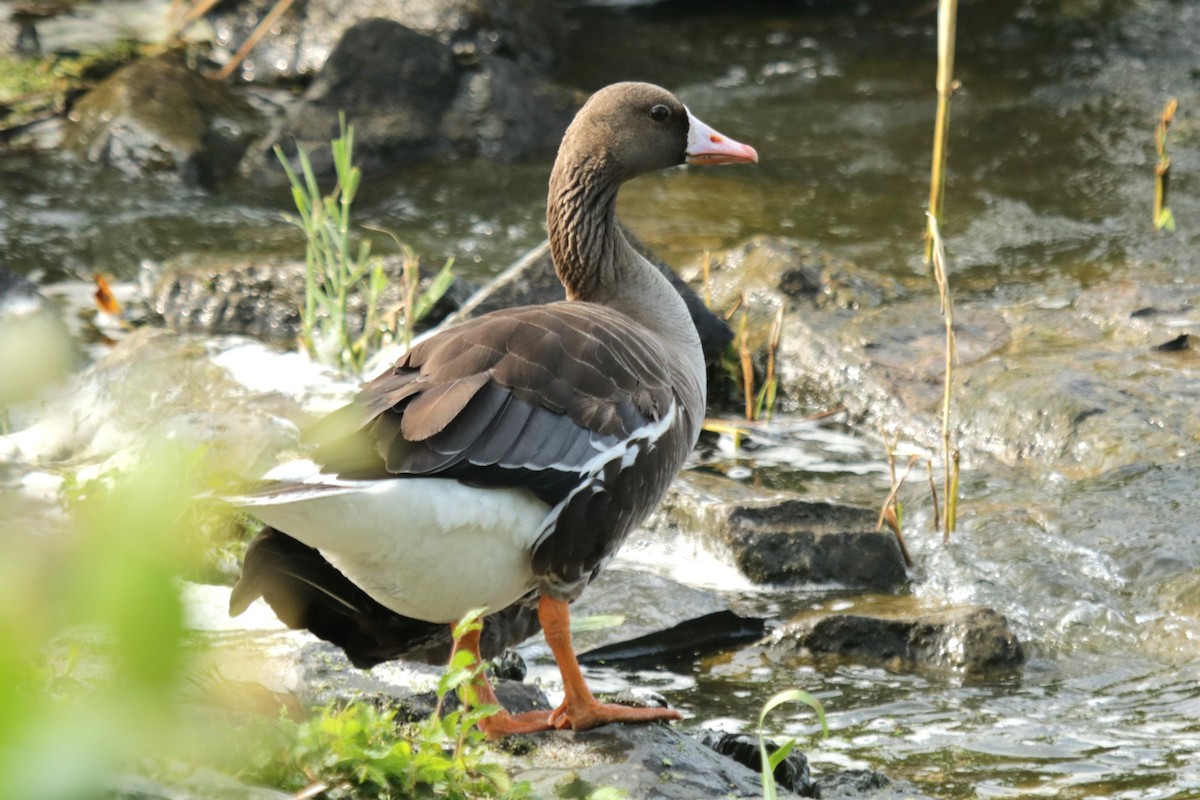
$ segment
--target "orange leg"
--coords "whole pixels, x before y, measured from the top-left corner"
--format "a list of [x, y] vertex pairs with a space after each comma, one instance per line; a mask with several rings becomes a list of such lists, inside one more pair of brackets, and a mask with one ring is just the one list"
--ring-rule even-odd
[[[479, 726], [489, 739], [496, 739], [506, 735], [551, 730], [550, 712], [545, 710], [533, 711], [512, 715], [503, 709], [495, 714], [480, 721]], [[490, 684], [485, 673], [481, 671], [472, 683], [474, 702], [483, 705], [501, 705]], [[473, 653], [478, 664], [483, 662], [480, 650], [480, 630], [474, 630], [455, 642], [451, 657], [460, 649], [466, 649]]]
[[584, 679], [571, 644], [569, 625], [569, 607], [567, 603], [544, 596], [540, 598], [538, 612], [545, 637], [558, 665], [563, 680], [565, 698], [563, 704], [549, 714], [548, 722], [556, 728], [570, 728], [577, 731], [585, 730], [612, 722], [634, 723], [661, 720], [678, 720], [683, 717], [675, 710], [659, 708], [641, 708], [612, 704], [601, 704], [594, 698]]

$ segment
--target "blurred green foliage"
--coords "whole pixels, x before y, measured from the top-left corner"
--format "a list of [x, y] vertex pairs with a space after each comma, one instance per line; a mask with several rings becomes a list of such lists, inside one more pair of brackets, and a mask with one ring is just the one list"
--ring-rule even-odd
[[0, 545], [6, 553], [0, 567], [0, 715], [0, 796], [18, 798], [82, 798], [104, 796], [113, 772], [153, 752], [181, 745], [187, 728], [178, 717], [177, 692], [184, 671], [184, 621], [176, 576], [198, 557], [194, 538], [186, 535], [193, 499], [205, 489], [197, 455], [164, 445], [148, 453], [137, 469], [71, 489], [62, 516], [47, 515], [43, 524], [34, 516], [6, 513], [17, 506], [15, 495], [0, 495]]
[[[132, 775], [148, 775], [169, 785], [186, 784], [220, 772], [246, 782], [294, 792], [322, 783], [327, 798], [520, 798], [530, 796], [527, 784], [515, 785], [485, 747], [475, 722], [496, 709], [482, 705], [443, 711], [443, 702], [457, 691], [466, 691], [482, 667], [462, 651], [438, 682], [438, 713], [418, 724], [398, 723], [395, 710], [380, 710], [364, 701], [320, 709], [310, 717], [295, 703], [280, 702], [278, 714], [221, 701], [220, 674], [203, 675], [204, 637], [187, 634], [180, 576], [197, 570], [209, 545], [199, 531], [228, 529], [234, 513], [210, 497], [214, 489], [213, 465], [203, 449], [188, 451], [165, 444], [147, 450], [136, 469], [63, 485], [61, 514], [22, 505], [18, 494], [0, 489], [0, 587], [0, 777], [0, 798], [68, 800], [108, 797]], [[260, 696], [272, 694], [254, 684]]]

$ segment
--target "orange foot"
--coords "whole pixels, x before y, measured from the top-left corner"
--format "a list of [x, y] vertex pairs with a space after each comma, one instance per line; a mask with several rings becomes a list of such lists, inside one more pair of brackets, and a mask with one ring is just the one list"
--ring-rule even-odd
[[555, 729], [550, 721], [551, 712], [543, 709], [515, 714], [511, 714], [505, 711], [501, 711], [478, 722], [478, 726], [484, 733], [489, 740], [494, 740], [510, 735], [546, 731]]
[[549, 723], [558, 729], [570, 728], [575, 731], [583, 731], [610, 723], [640, 723], [656, 721], [672, 721], [682, 719], [682, 715], [674, 709], [634, 707], [616, 704], [603, 704], [589, 698], [589, 701], [561, 705], [549, 715]]

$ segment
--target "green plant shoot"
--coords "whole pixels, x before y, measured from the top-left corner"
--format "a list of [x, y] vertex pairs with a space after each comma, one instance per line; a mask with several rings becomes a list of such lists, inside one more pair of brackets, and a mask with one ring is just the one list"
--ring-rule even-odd
[[764, 733], [764, 727], [766, 716], [777, 707], [787, 702], [799, 702], [809, 706], [815, 711], [822, 728], [823, 735], [828, 736], [828, 728], [823, 707], [819, 700], [809, 693], [799, 689], [783, 690], [769, 698], [761, 710], [757, 728], [761, 763], [761, 776], [764, 800], [776, 800], [777, 792], [774, 776], [774, 770], [790, 753], [795, 746], [796, 739], [790, 739], [772, 753], [768, 753]]

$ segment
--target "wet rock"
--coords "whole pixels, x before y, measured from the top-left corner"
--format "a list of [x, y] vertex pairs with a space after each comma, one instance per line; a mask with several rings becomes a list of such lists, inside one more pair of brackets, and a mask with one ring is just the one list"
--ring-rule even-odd
[[[715, 309], [729, 309], [744, 298], [747, 302], [749, 345], [753, 351], [764, 347], [772, 322], [780, 308], [790, 311], [797, 308], [830, 310], [874, 308], [904, 295], [903, 290], [894, 280], [860, 268], [851, 262], [793, 239], [782, 237], [758, 235], [735, 247], [710, 257], [707, 292]], [[693, 286], [703, 285], [704, 273], [701, 263], [697, 263], [680, 270], [680, 274]]]
[[[544, 242], [524, 256], [466, 301], [450, 321], [458, 321], [507, 307], [548, 303], [565, 299], [565, 292], [555, 273], [548, 242]], [[710, 363], [718, 361], [732, 340], [733, 334], [727, 323], [707, 308], [702, 298], [678, 275], [627, 229], [623, 227], [624, 233], [636, 250], [658, 267], [681, 294], [697, 327], [706, 358]]]
[[929, 796], [920, 792], [910, 783], [903, 781], [893, 781], [881, 773], [867, 770], [847, 770], [818, 776], [814, 781], [811, 797], [823, 800], [921, 800]]
[[[381, 707], [394, 708], [406, 720], [426, 719], [435, 709], [437, 683], [444, 667], [409, 661], [387, 661], [366, 670], [355, 667], [338, 647], [314, 638], [309, 632], [288, 630], [262, 601], [255, 601], [246, 613], [234, 619], [228, 616], [229, 588], [220, 586], [186, 584], [184, 594], [189, 626], [207, 643], [197, 667], [198, 673], [220, 677], [202, 683], [201, 691], [220, 705], [243, 709], [250, 705], [272, 716], [278, 714], [278, 705], [312, 707], [361, 699]], [[516, 711], [552, 707], [537, 686], [502, 679], [496, 682], [496, 692], [507, 708]], [[244, 701], [255, 693], [269, 693], [267, 703]]]
[[[998, 307], [961, 303], [955, 309], [958, 356], [953, 401], [954, 439], [967, 458], [979, 455], [1081, 478], [1149, 459], [1176, 458], [1184, 451], [1177, 444], [1200, 436], [1200, 420], [1190, 410], [1198, 398], [1194, 381], [1179, 362], [1191, 358], [1190, 330], [1200, 324], [1200, 286], [1123, 281], [1095, 284], [1071, 303]], [[719, 257], [712, 285], [716, 306], [745, 292], [750, 305], [749, 344], [759, 348], [758, 362], [774, 313], [783, 310], [782, 337], [776, 361], [781, 408], [814, 412], [845, 407], [852, 422], [899, 432], [919, 445], [939, 450], [944, 367], [944, 331], [933, 296], [911, 297], [894, 284], [876, 281], [842, 261], [816, 254], [789, 240], [758, 238]]]
[[669, 660], [684, 659], [691, 661], [703, 654], [727, 650], [737, 645], [760, 640], [766, 632], [765, 619], [742, 617], [727, 609], [686, 620], [666, 630], [653, 632], [630, 640], [593, 649], [578, 655], [581, 664], [632, 664], [647, 662], [658, 664]]
[[156, 174], [178, 178], [186, 182], [209, 187], [234, 173], [250, 142], [265, 133], [265, 122], [258, 112], [224, 84], [204, 77], [168, 56], [136, 61], [113, 74], [77, 102], [72, 111], [64, 143], [91, 161], [108, 165], [130, 175]]
[[[203, 673], [220, 676], [216, 688], [204, 691], [204, 696], [216, 700], [232, 688], [259, 685], [276, 698], [296, 697], [306, 706], [356, 699], [393, 709], [407, 719], [425, 718], [433, 709], [439, 668], [399, 661], [380, 664], [368, 671], [354, 669], [341, 651], [304, 633], [284, 630], [262, 603], [253, 603], [247, 614], [232, 621], [223, 615], [229, 589], [191, 584], [185, 593], [191, 626], [204, 631]], [[762, 797], [756, 774], [672, 727], [658, 724], [638, 726], [611, 726], [583, 733], [551, 732], [526, 736], [518, 754], [498, 747], [494, 754], [515, 779], [532, 781], [536, 796], [561, 797], [588, 786], [617, 786], [637, 798]], [[514, 711], [552, 707], [537, 687], [500, 680], [496, 691], [504, 705]], [[232, 693], [244, 698], [242, 688]]]
[[[514, 774], [514, 779], [530, 781], [536, 797], [584, 798], [600, 787], [615, 787], [640, 800], [692, 800], [696, 798], [762, 798], [762, 788], [756, 773], [731, 759], [717, 753], [694, 738], [662, 724], [637, 726], [610, 726], [568, 735], [538, 735], [536, 749], [527, 757], [528, 765]], [[780, 796], [793, 796], [785, 790]]]
[[1200, 322], [1194, 310], [1200, 303], [1200, 289], [1148, 285], [1134, 288], [1118, 282], [1086, 291], [1074, 304], [1057, 308], [1016, 308], [1005, 311], [1016, 337], [1010, 348], [962, 372], [962, 390], [955, 401], [962, 437], [974, 447], [1009, 463], [1055, 471], [1072, 478], [1090, 477], [1134, 464], [1178, 459], [1184, 452], [1179, 443], [1200, 438], [1200, 418], [1193, 412], [1200, 395], [1190, 363], [1192, 351], [1155, 349]]
[[[718, 735], [708, 734], [702, 740], [705, 745], [749, 768], [759, 774], [762, 768], [762, 755], [757, 737], [748, 734], [732, 733], [726, 733]], [[806, 797], [813, 796], [814, 789], [807, 758], [803, 753], [793, 749], [774, 769], [773, 776], [778, 786]], [[769, 758], [779, 749], [779, 745], [772, 741], [766, 739], [765, 744]]]
[[811, 501], [783, 492], [764, 493], [727, 479], [688, 472], [677, 480], [647, 526], [660, 533], [698, 535], [705, 545], [730, 559], [742, 574], [754, 583], [799, 584], [831, 584], [881, 591], [894, 591], [907, 581], [903, 556], [892, 532], [876, 530], [877, 512], [869, 509]]
[[[187, 256], [166, 264], [150, 294], [151, 309], [162, 321], [176, 330], [214, 334], [244, 334], [282, 343], [293, 343], [300, 333], [305, 281], [305, 264], [297, 261], [229, 261], [219, 257]], [[470, 284], [457, 276], [447, 293], [415, 327], [418, 332], [436, 325], [463, 302], [473, 292]], [[383, 258], [383, 269], [390, 279], [379, 304], [382, 309], [396, 308], [399, 303], [403, 263], [400, 257]], [[353, 333], [360, 332], [366, 313], [363, 293], [354, 291], [349, 299]], [[435, 270], [424, 268], [421, 286], [428, 287]]]
[[[398, 22], [451, 48], [458, 60], [470, 64], [485, 56], [501, 56], [542, 71], [562, 62], [564, 34], [559, 4], [545, 0], [321, 0], [298, 0], [289, 8], [243, 62], [238, 74], [246, 81], [266, 81], [310, 77], [319, 72], [347, 28], [372, 17]], [[229, 60], [275, 3], [271, 0], [243, 0], [235, 3], [222, 3], [207, 16], [215, 31], [214, 59], [222, 63]]]
[[[898, 431], [926, 446], [935, 446], [940, 438], [940, 424], [937, 420], [944, 370], [944, 328], [936, 314], [936, 299], [902, 301], [880, 308], [861, 311], [785, 313], [782, 338], [777, 360], [781, 394], [786, 407], [819, 410], [844, 407], [853, 420]], [[993, 310], [963, 306], [955, 309], [955, 331], [959, 354], [957, 372], [961, 379], [973, 366], [987, 363], [1011, 343], [1011, 331], [1003, 316]], [[976, 443], [962, 442], [968, 448]]]
[[913, 616], [891, 617], [857, 614], [832, 614], [817, 619], [798, 622], [781, 632], [779, 639], [781, 647], [805, 650], [816, 656], [835, 655], [877, 664], [910, 669], [916, 668], [983, 676], [1012, 673], [1024, 663], [1023, 648], [1004, 617], [988, 607], [964, 607]]
[[[665, 576], [615, 565], [603, 571], [572, 606], [573, 643], [581, 664], [655, 668], [676, 666], [688, 671], [700, 655], [730, 650], [764, 637], [765, 620], [741, 617], [729, 610], [727, 600], [716, 592], [684, 585]], [[520, 653], [527, 662], [555, 680], [557, 675], [551, 655], [541, 636], [532, 636], [520, 648]], [[603, 691], [612, 688], [602, 681], [593, 687]]]
[[[471, 66], [460, 63], [449, 46], [388, 19], [368, 19], [348, 29], [308, 91], [292, 109], [272, 139], [290, 153], [300, 146], [308, 152], [319, 175], [333, 171], [327, 142], [337, 135], [341, 112], [356, 129], [356, 160], [367, 175], [434, 156], [463, 155], [509, 160], [533, 152], [552, 152], [582, 99], [513, 63], [487, 55]], [[263, 156], [272, 159], [268, 147]]]
[[136, 464], [147, 444], [172, 439], [184, 447], [202, 445], [215, 475], [256, 477], [274, 464], [278, 451], [297, 445], [298, 422], [312, 418], [301, 402], [327, 408], [349, 396], [353, 388], [331, 371], [316, 366], [296, 354], [272, 353], [260, 344], [238, 339], [204, 340], [149, 328], [137, 331], [119, 342], [104, 358], [77, 375], [58, 396], [47, 398], [40, 410], [31, 411], [28, 426], [0, 438], [0, 457], [31, 464], [50, 462], [88, 466], [89, 474]]

